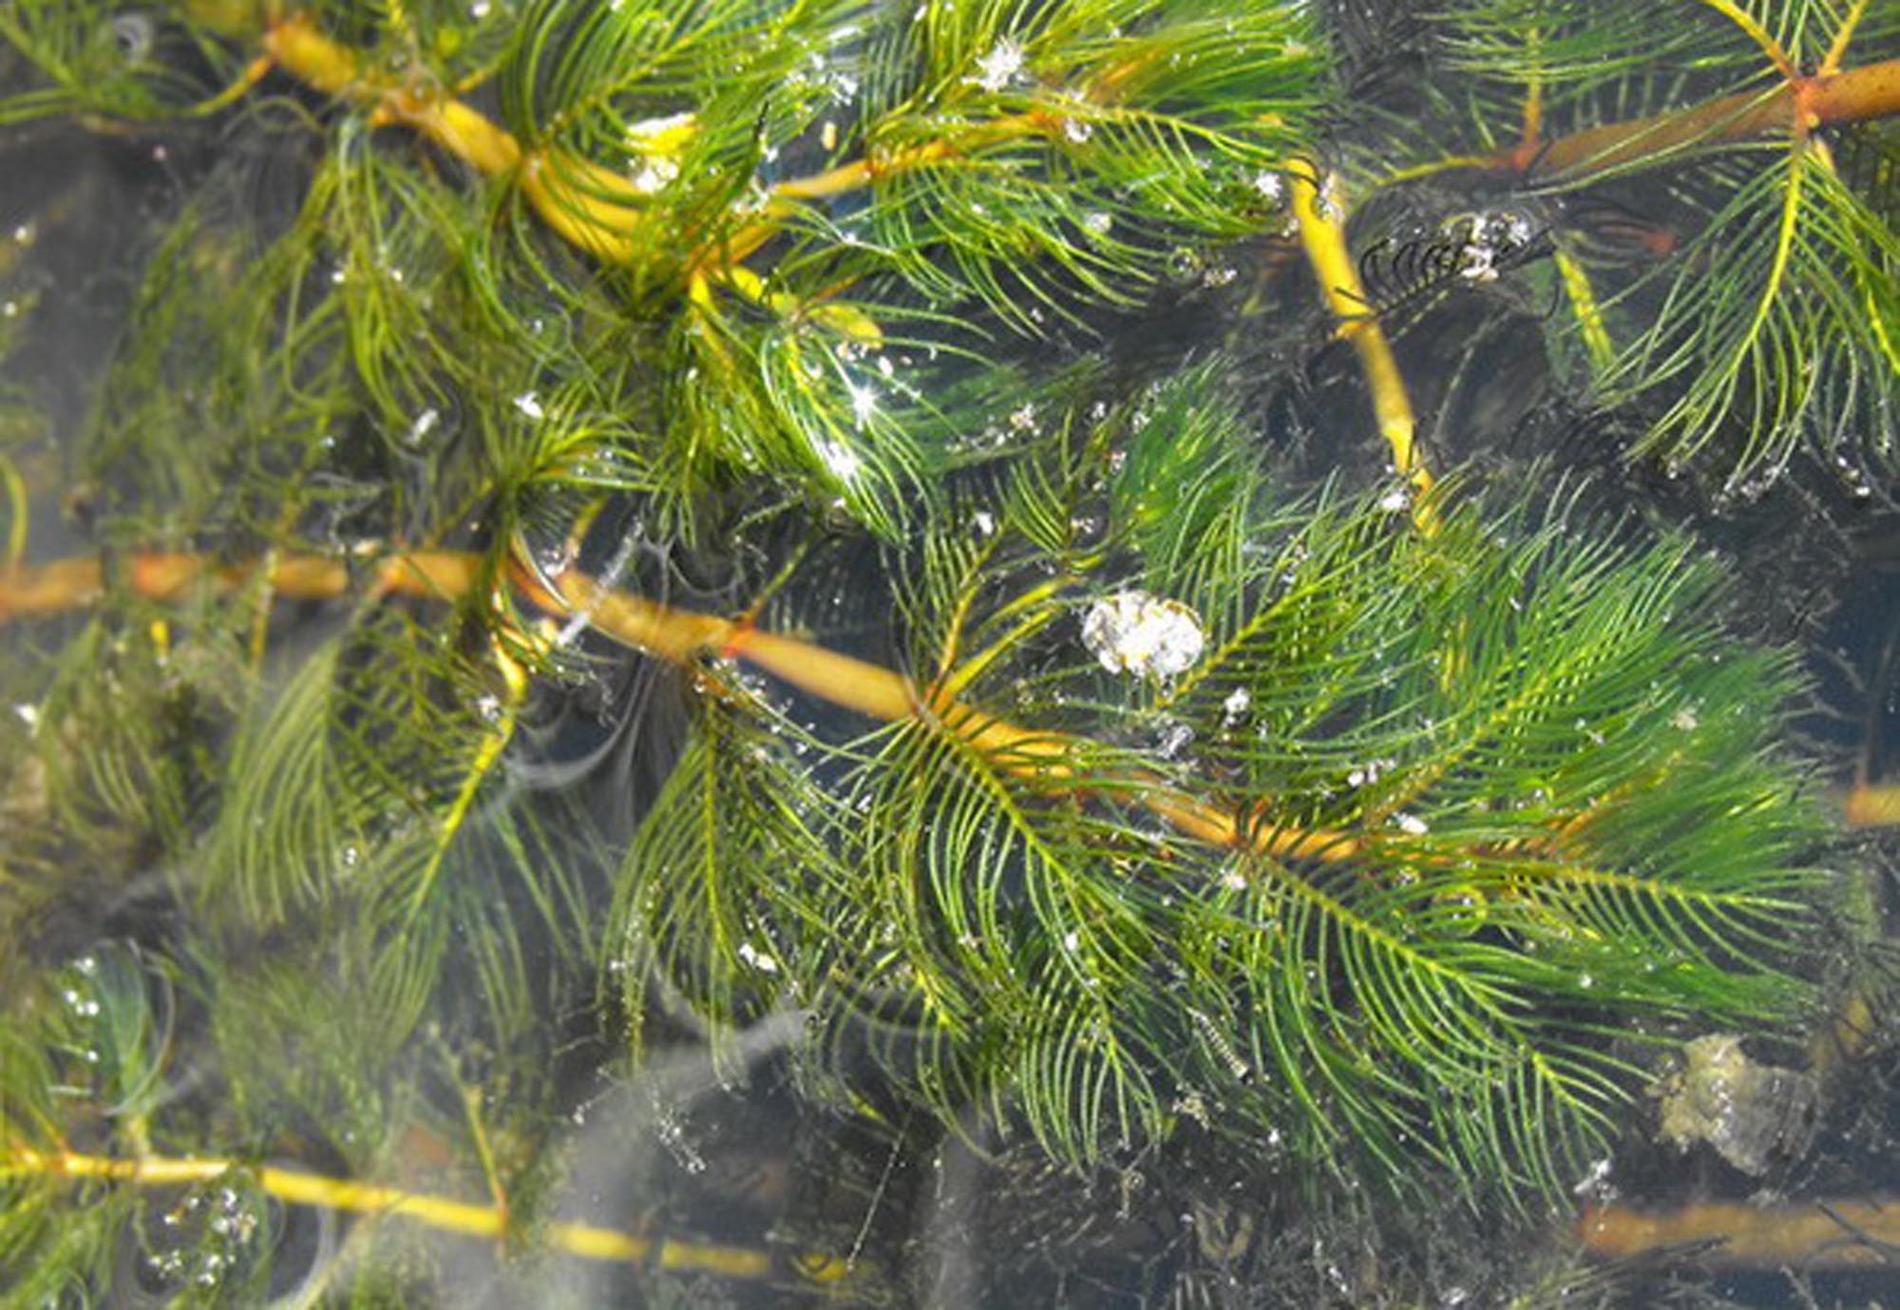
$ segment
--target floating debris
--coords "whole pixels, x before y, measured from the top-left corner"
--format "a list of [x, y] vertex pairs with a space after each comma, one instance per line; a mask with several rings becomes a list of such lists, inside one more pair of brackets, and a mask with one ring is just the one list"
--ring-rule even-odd
[[981, 75], [973, 80], [985, 90], [993, 93], [1002, 91], [1020, 74], [1024, 65], [1024, 53], [1020, 43], [1006, 38], [998, 43], [977, 62]]
[[1096, 600], [1084, 619], [1082, 635], [1084, 644], [1109, 673], [1132, 673], [1162, 681], [1179, 675], [1197, 663], [1205, 647], [1205, 634], [1197, 614], [1185, 604], [1138, 590], [1127, 590]]
[[1703, 1141], [1735, 1168], [1752, 1176], [1765, 1173], [1772, 1159], [1798, 1156], [1814, 1129], [1818, 1093], [1811, 1075], [1752, 1061], [1743, 1050], [1739, 1036], [1712, 1033], [1684, 1045], [1684, 1066], [1660, 1085], [1662, 1136], [1684, 1149]]

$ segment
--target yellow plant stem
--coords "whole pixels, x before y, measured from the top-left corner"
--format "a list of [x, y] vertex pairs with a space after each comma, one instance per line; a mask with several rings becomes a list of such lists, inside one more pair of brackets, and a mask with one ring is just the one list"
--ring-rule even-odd
[[1777, 40], [1750, 14], [1732, 0], [1702, 0], [1703, 4], [1726, 17], [1744, 32], [1761, 50], [1784, 76], [1792, 78], [1797, 74], [1796, 67]]
[[1560, 247], [1553, 251], [1553, 260], [1559, 274], [1560, 283], [1570, 304], [1584, 347], [1592, 365], [1601, 373], [1613, 367], [1616, 355], [1600, 305], [1591, 283], [1588, 272], [1580, 261]]
[[481, 739], [463, 775], [457, 794], [438, 824], [427, 860], [416, 877], [409, 910], [411, 921], [418, 917], [431, 895], [448, 854], [464, 826], [486, 781], [502, 763], [504, 753], [514, 739], [520, 709], [528, 693], [527, 673], [497, 642], [490, 655], [502, 676], [504, 694], [497, 698], [497, 713]]
[[264, 51], [283, 71], [323, 93], [374, 106], [377, 121], [406, 125], [487, 177], [512, 180], [541, 219], [564, 240], [606, 262], [627, 265], [641, 252], [643, 208], [640, 195], [630, 180], [591, 162], [562, 152], [530, 152], [509, 132], [469, 105], [428, 84], [383, 75], [365, 74], [354, 52], [319, 32], [306, 15], [291, 15], [269, 27], [263, 38]]
[[96, 604], [105, 595], [104, 568], [97, 559], [74, 558], [36, 566], [13, 563], [0, 574], [0, 623], [15, 617], [47, 617]]
[[[18, 566], [0, 571], [0, 624], [12, 618], [46, 617], [97, 604], [112, 585], [141, 598], [164, 603], [180, 601], [201, 587], [223, 595], [245, 584], [261, 571], [257, 564], [219, 564], [199, 554], [152, 552], [129, 557], [115, 571], [96, 559], [74, 558], [37, 566]], [[481, 557], [463, 552], [418, 550], [388, 556], [376, 563], [370, 586], [378, 591], [451, 600], [473, 592], [483, 568]], [[306, 600], [334, 599], [347, 593], [361, 581], [347, 560], [318, 555], [289, 555], [269, 560], [265, 581], [272, 590], [287, 599]]]
[[[500, 1206], [475, 1204], [419, 1192], [270, 1166], [250, 1166], [230, 1159], [119, 1158], [18, 1148], [0, 1159], [0, 1179], [38, 1176], [154, 1187], [193, 1185], [216, 1181], [235, 1173], [252, 1178], [261, 1191], [287, 1204], [417, 1222], [440, 1232], [501, 1240], [509, 1236], [508, 1213]], [[707, 1273], [734, 1278], [763, 1279], [775, 1273], [772, 1253], [749, 1248], [647, 1237], [580, 1222], [554, 1221], [537, 1231], [546, 1248], [576, 1257], [637, 1263], [653, 1270]], [[798, 1268], [834, 1269], [842, 1263], [828, 1259], [793, 1261]]]
[[1292, 171], [1292, 205], [1302, 248], [1338, 325], [1337, 334], [1353, 346], [1367, 381], [1378, 427], [1390, 450], [1395, 469], [1412, 490], [1414, 523], [1427, 535], [1436, 529], [1437, 517], [1430, 496], [1434, 481], [1416, 451], [1416, 419], [1397, 362], [1347, 244], [1345, 232], [1346, 202], [1338, 175], [1318, 176], [1300, 168]]
[[1816, 73], [1825, 76], [1835, 74], [1839, 72], [1855, 31], [1867, 8], [1867, 0], [1855, 0], [1849, 12], [1842, 20]]
[[703, 252], [694, 264], [693, 275], [701, 278], [715, 273], [722, 268], [732, 268], [778, 234], [789, 217], [804, 203], [828, 200], [872, 185], [878, 177], [929, 165], [953, 154], [949, 144], [940, 141], [892, 153], [880, 162], [868, 157], [849, 161], [813, 175], [785, 180], [774, 185], [766, 202], [756, 219], [730, 236], [720, 248]]
[[[469, 105], [430, 83], [384, 74], [365, 74], [354, 51], [319, 32], [307, 15], [290, 14], [270, 27], [262, 38], [266, 58], [316, 91], [373, 106], [377, 122], [406, 125], [485, 176], [512, 181], [544, 222], [564, 240], [609, 264], [628, 265], [648, 252], [646, 198], [630, 179], [588, 160], [558, 150], [527, 151], [512, 134]], [[688, 262], [688, 278], [732, 267], [777, 233], [800, 203], [834, 197], [872, 184], [877, 178], [926, 166], [976, 146], [1061, 128], [1049, 114], [1012, 115], [978, 127], [958, 145], [938, 140], [846, 163], [817, 175], [775, 185], [757, 220]]]
[[1796, 123], [1788, 161], [1788, 175], [1783, 190], [1780, 218], [1769, 271], [1748, 326], [1733, 354], [1739, 364], [1755, 346], [1778, 298], [1794, 248], [1801, 214], [1801, 194], [1807, 167], [1809, 130], [1805, 124]]
[[25, 481], [14, 461], [4, 453], [0, 453], [0, 483], [4, 488], [9, 509], [9, 526], [7, 532], [3, 568], [11, 568], [18, 565], [24, 558], [29, 534], [30, 500]]

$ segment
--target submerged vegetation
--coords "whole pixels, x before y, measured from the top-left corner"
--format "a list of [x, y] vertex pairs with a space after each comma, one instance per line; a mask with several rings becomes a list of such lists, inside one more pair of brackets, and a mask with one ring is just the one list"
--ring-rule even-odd
[[[27, 379], [0, 398], [0, 460], [12, 516], [0, 592], [9, 645], [0, 731], [0, 1292], [24, 1305], [454, 1300], [453, 1233], [500, 1243], [495, 1279], [565, 1257], [677, 1290], [702, 1277], [872, 1299], [946, 1297], [941, 1253], [888, 1236], [893, 1184], [957, 1144], [1088, 1179], [1184, 1151], [1327, 1209], [1454, 1193], [1470, 1214], [1547, 1215], [1604, 1166], [1665, 1054], [1722, 1028], [1797, 1042], [1816, 1011], [1830, 835], [1787, 727], [1804, 685], [1799, 652], [1737, 636], [1736, 568], [1670, 504], [1756, 502], [1787, 478], [1851, 507], [1893, 479], [1900, 348], [1900, 13], [1864, 2], [1204, 4], [1156, 0], [645, 0], [452, 3], [24, 0], [0, 10], [0, 162], [89, 141], [161, 174], [125, 262], [135, 279], [81, 422], [56, 423]], [[783, 1077], [825, 1144], [863, 1134], [883, 1163], [853, 1210], [701, 1241], [592, 1177], [639, 1132], [698, 1160], [669, 1091], [697, 1059], [720, 1086]], [[91, 193], [50, 174], [0, 270], [2, 347], [27, 362], [59, 313], [32, 270]], [[1203, 1259], [1219, 1195], [1192, 1196]]]

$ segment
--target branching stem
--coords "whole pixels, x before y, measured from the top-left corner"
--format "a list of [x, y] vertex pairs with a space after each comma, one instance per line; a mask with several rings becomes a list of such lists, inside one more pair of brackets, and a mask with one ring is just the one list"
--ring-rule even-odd
[[1489, 159], [1489, 167], [1521, 173], [1534, 182], [1580, 183], [1619, 172], [1662, 164], [1690, 149], [1792, 134], [1795, 130], [1873, 120], [1900, 113], [1900, 60], [1889, 60], [1850, 70], [1789, 79], [1767, 89], [1738, 93], [1636, 119], [1600, 125], [1542, 143], [1527, 142]]
[[[674, 608], [605, 586], [575, 569], [544, 580], [527, 567], [516, 567], [509, 580], [533, 604], [564, 617], [579, 617], [613, 640], [678, 666], [710, 654], [742, 661], [804, 693], [872, 719], [890, 723], [926, 714], [996, 760], [999, 769], [1045, 790], [1070, 791], [1081, 785], [1074, 762], [1090, 744], [1066, 734], [1027, 729], [921, 687], [900, 673], [744, 621]], [[1205, 843], [1279, 859], [1349, 860], [1363, 851], [1363, 839], [1332, 830], [1279, 827], [1267, 819], [1267, 803], [1255, 801], [1242, 812], [1186, 793], [1159, 775], [1131, 770], [1107, 781], [1185, 835]], [[107, 591], [106, 571], [94, 560], [68, 560], [0, 572], [0, 623], [11, 617], [46, 616], [95, 604]], [[459, 552], [417, 549], [378, 560], [369, 583], [373, 591], [450, 601], [473, 595], [491, 579], [482, 556]], [[229, 592], [254, 579], [256, 567], [215, 564], [201, 555], [157, 553], [132, 557], [119, 569], [118, 586], [135, 595], [160, 602], [178, 601], [199, 586]], [[340, 598], [356, 584], [348, 563], [328, 557], [289, 555], [269, 560], [271, 590], [286, 599], [318, 600]], [[1098, 773], [1088, 783], [1104, 785]]]
[[1762, 51], [1785, 78], [1794, 78], [1798, 71], [1794, 63], [1780, 44], [1754, 17], [1731, 0], [1701, 0], [1705, 5], [1727, 18], [1743, 31]]
[[[558, 592], [551, 595], [530, 578], [519, 579], [536, 603], [582, 616], [604, 635], [678, 664], [707, 651], [746, 662], [797, 689], [838, 706], [889, 723], [927, 713], [995, 761], [1006, 772], [1053, 790], [1062, 790], [1076, 778], [1073, 761], [1085, 743], [1067, 735], [1023, 728], [963, 703], [930, 694], [899, 673], [793, 638], [728, 619], [677, 610], [628, 593], [604, 589], [585, 575], [570, 571], [552, 580]], [[1160, 777], [1131, 773], [1114, 781], [1126, 784], [1142, 805], [1189, 836], [1212, 844], [1282, 858], [1348, 859], [1359, 851], [1359, 841], [1337, 831], [1258, 828], [1250, 818], [1179, 791]]]
[[[307, 16], [291, 15], [272, 25], [263, 38], [264, 53], [282, 69], [318, 91], [374, 106], [379, 121], [405, 124], [486, 176], [513, 179], [537, 214], [562, 238], [608, 263], [628, 264], [645, 249], [646, 202], [629, 180], [607, 168], [560, 151], [526, 151], [513, 135], [452, 94], [405, 79], [365, 75], [354, 52], [318, 32]], [[1900, 113], [1900, 59], [1840, 71], [1837, 49], [1813, 76], [1800, 76], [1791, 67], [1773, 89], [1739, 93], [1629, 121], [1606, 124], [1541, 143], [1534, 134], [1540, 115], [1527, 116], [1525, 137], [1509, 151], [1469, 162], [1567, 183], [1667, 161], [1682, 150], [1826, 125], [1869, 120]], [[821, 173], [778, 183], [756, 221], [687, 264], [689, 271], [703, 272], [741, 260], [770, 238], [804, 201], [830, 199], [871, 185], [882, 176], [930, 166], [976, 145], [1054, 130], [1053, 119], [1034, 112], [1003, 117], [977, 128], [974, 141], [942, 140], [844, 163]], [[1106, 76], [1092, 98], [1098, 103], [1112, 102], [1116, 80]], [[1329, 294], [1344, 281], [1321, 279]], [[1360, 345], [1362, 360], [1378, 347]]]

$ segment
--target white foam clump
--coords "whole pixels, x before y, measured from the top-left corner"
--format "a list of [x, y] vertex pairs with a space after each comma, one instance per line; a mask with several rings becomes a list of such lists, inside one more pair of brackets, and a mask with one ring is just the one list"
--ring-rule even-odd
[[993, 93], [1003, 91], [1022, 70], [1025, 62], [1023, 48], [1015, 40], [1006, 38], [997, 43], [990, 51], [976, 62], [981, 75], [973, 80], [985, 90]]
[[1095, 601], [1084, 618], [1082, 634], [1084, 645], [1110, 673], [1131, 673], [1164, 681], [1185, 672], [1199, 660], [1205, 648], [1205, 634], [1197, 614], [1185, 604], [1138, 590], [1124, 590]]

